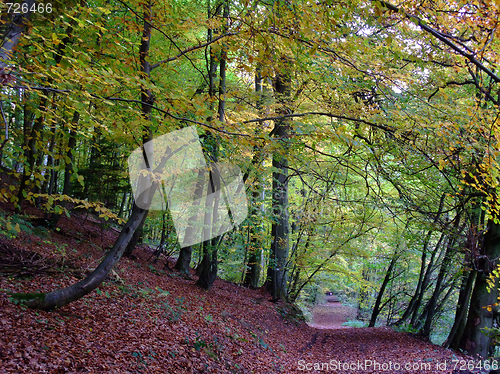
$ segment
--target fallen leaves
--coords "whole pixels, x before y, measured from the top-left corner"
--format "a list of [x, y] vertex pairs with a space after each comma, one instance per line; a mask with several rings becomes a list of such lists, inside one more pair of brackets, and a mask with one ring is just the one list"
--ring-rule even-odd
[[[287, 309], [282, 302], [272, 304], [264, 290], [250, 290], [219, 279], [209, 292], [195, 286], [194, 282], [164, 271], [162, 260], [152, 267], [146, 260], [152, 255], [149, 248], [143, 247], [135, 251], [138, 260], [122, 259], [115, 269], [116, 274], [100, 286], [98, 291], [54, 312], [46, 312], [27, 309], [9, 302], [7, 292], [43, 292], [73, 283], [76, 277], [71, 273], [59, 275], [35, 273], [29, 278], [0, 277], [0, 373], [31, 373], [35, 372], [64, 373], [70, 372], [115, 373], [283, 373], [305, 372], [302, 366], [317, 363], [342, 365], [366, 362], [435, 365], [463, 357], [453, 352], [386, 328], [318, 330], [304, 324], [284, 319]], [[63, 231], [72, 235], [52, 234], [50, 240], [79, 250], [72, 260], [82, 268], [87, 268], [104, 254], [104, 249], [116, 239], [116, 231], [108, 230], [95, 235], [86, 235], [96, 230], [94, 222], [74, 216], [62, 219]], [[51, 255], [45, 247], [37, 247], [35, 238], [22, 234], [8, 245], [36, 252], [45, 257]], [[330, 370], [330, 372], [381, 372], [365, 366], [362, 370]], [[424, 370], [402, 370], [397, 372], [433, 372]], [[446, 370], [439, 373], [453, 372], [449, 365]]]

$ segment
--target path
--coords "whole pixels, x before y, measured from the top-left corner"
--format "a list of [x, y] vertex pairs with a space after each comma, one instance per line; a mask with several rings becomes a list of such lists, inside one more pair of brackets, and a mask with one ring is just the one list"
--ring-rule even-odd
[[343, 305], [337, 301], [335, 297], [326, 297], [325, 303], [316, 305], [312, 311], [312, 321], [308, 324], [312, 327], [320, 329], [333, 329], [346, 328], [346, 326], [342, 326], [346, 321], [355, 319], [357, 312], [355, 308]]

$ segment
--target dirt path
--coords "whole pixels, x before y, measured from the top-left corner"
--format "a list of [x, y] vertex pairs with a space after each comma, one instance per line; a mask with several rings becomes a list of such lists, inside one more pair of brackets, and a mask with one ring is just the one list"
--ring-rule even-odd
[[327, 298], [325, 303], [316, 305], [312, 311], [312, 322], [308, 324], [312, 327], [320, 329], [333, 329], [346, 328], [346, 326], [342, 326], [346, 321], [355, 319], [356, 313], [356, 309], [348, 306], [343, 305], [340, 303]]

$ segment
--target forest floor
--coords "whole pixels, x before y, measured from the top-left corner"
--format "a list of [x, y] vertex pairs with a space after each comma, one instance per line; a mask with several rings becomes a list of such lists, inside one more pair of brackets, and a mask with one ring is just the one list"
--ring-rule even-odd
[[347, 328], [344, 323], [355, 319], [357, 314], [357, 310], [336, 300], [326, 297], [324, 303], [315, 305], [311, 312], [312, 316], [312, 321], [308, 325], [317, 329], [330, 329]]
[[[96, 266], [117, 237], [117, 231], [103, 226], [84, 216], [75, 214], [61, 219], [58, 232], [23, 225], [17, 237], [0, 236], [0, 265], [10, 264], [10, 272], [0, 275], [0, 373], [287, 373], [324, 371], [334, 373], [456, 373], [471, 358], [418, 339], [406, 333], [396, 332], [388, 328], [358, 328], [316, 329], [297, 319], [291, 307], [283, 302], [273, 303], [263, 289], [252, 290], [218, 279], [211, 290], [206, 291], [196, 287], [194, 279], [185, 279], [173, 271], [164, 270], [165, 258], [153, 265], [149, 260], [152, 250], [144, 245], [135, 250], [136, 259], [122, 258], [111, 277], [95, 291], [83, 298], [52, 312], [31, 310], [11, 302], [9, 292], [44, 292], [75, 283]], [[32, 208], [27, 213], [33, 217], [41, 217], [41, 213]], [[326, 328], [326, 320], [312, 321]], [[337, 306], [327, 306], [333, 314]], [[324, 309], [316, 317], [326, 314]], [[341, 327], [340, 320], [334, 326]]]

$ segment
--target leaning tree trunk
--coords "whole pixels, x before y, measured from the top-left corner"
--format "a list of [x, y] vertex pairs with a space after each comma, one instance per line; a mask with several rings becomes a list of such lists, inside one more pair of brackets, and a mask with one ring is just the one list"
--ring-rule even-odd
[[47, 293], [29, 294], [13, 294], [13, 298], [20, 300], [21, 302], [31, 308], [46, 310], [50, 310], [64, 306], [86, 295], [98, 287], [104, 281], [111, 270], [120, 259], [126, 247], [147, 211], [136, 206], [135, 205], [132, 214], [116, 241], [113, 247], [100, 264], [91, 274], [81, 281], [68, 287]]

